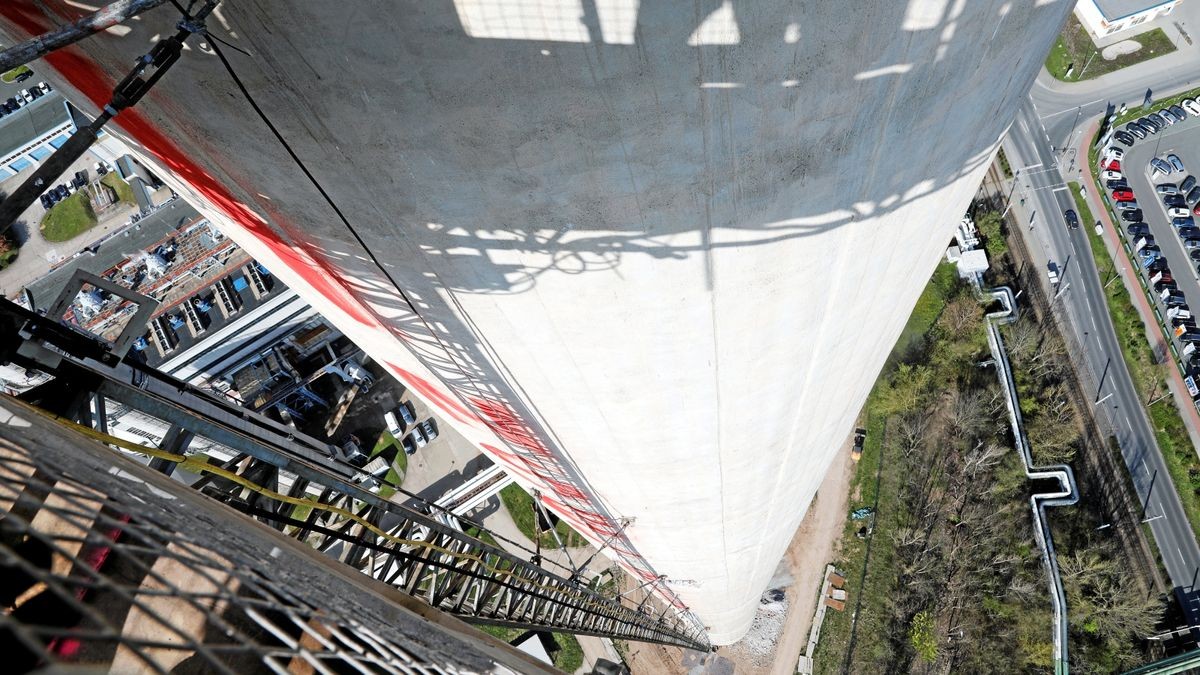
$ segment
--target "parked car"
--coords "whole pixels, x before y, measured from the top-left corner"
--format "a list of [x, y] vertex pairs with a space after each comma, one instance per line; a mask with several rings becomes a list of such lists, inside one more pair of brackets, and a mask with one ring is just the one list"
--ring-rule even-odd
[[1167, 291], [1168, 295], [1163, 300], [1164, 304], [1169, 307], [1181, 306], [1186, 304], [1186, 299], [1183, 293], [1176, 291]]
[[1178, 187], [1173, 183], [1164, 183], [1156, 185], [1156, 192], [1163, 195], [1171, 195], [1180, 193]]
[[1113, 171], [1104, 171], [1102, 177], [1106, 180], [1122, 180], [1124, 177], [1122, 173]]
[[1189, 252], [1190, 257], [1194, 260], [1200, 260], [1200, 249], [1194, 249]]
[[438, 432], [431, 419], [427, 419], [427, 420], [420, 422], [418, 426], [422, 431], [427, 439], [430, 441], [435, 440], [438, 436]]
[[1198, 228], [1193, 225], [1186, 225], [1188, 226], [1178, 227], [1177, 233], [1180, 238], [1200, 238], [1200, 228]]
[[1155, 119], [1152, 115], [1148, 115], [1137, 120], [1136, 123], [1149, 133], [1154, 134], [1161, 130], [1165, 125], [1165, 123]]
[[1181, 172], [1185, 171], [1184, 165], [1178, 156], [1174, 154], [1169, 154], [1166, 158], [1171, 165], [1175, 171]]
[[1151, 231], [1146, 223], [1134, 223], [1127, 226], [1126, 230], [1130, 236], [1147, 234]]
[[1077, 215], [1074, 210], [1067, 209], [1063, 214], [1065, 220], [1070, 229], [1076, 229], [1079, 223]]
[[43, 93], [49, 93], [52, 89], [51, 85], [43, 81], [38, 83], [37, 87], [43, 91]]
[[1197, 181], [1195, 177], [1189, 174], [1181, 183], [1178, 190], [1182, 193], [1188, 193], [1197, 186]]
[[1186, 194], [1186, 201], [1189, 205], [1193, 205], [1200, 201], [1200, 188], [1194, 188]]
[[1144, 261], [1161, 257], [1160, 251], [1158, 247], [1154, 245], [1149, 245], [1137, 251], [1138, 256]]
[[1128, 182], [1124, 179], [1120, 179], [1118, 180], [1110, 180], [1106, 181], [1106, 187], [1111, 190], [1124, 189], [1129, 189]]
[[1117, 208], [1122, 211], [1138, 210], [1140, 205], [1135, 201], [1117, 201]]
[[414, 455], [417, 449], [417, 446], [411, 435], [402, 438], [401, 443], [402, 448], [407, 455]]
[[1166, 109], [1162, 109], [1155, 113], [1164, 120], [1167, 124], [1172, 125], [1178, 121], [1170, 110]]
[[1136, 138], [1130, 133], [1123, 131], [1118, 131], [1114, 133], [1114, 139], [1127, 147], [1132, 147], [1136, 142]]
[[1143, 214], [1141, 210], [1132, 210], [1130, 211], [1123, 211], [1120, 215], [1122, 219], [1128, 222], [1139, 222], [1143, 221]]
[[1174, 218], [1183, 218], [1190, 217], [1191, 213], [1188, 209], [1184, 208], [1177, 207], [1173, 207], [1168, 209], [1168, 216]]
[[1200, 204], [1198, 204], [1192, 208], [1192, 213], [1197, 216], [1200, 216]]
[[1193, 99], [1188, 98], [1181, 101], [1180, 104], [1187, 112], [1194, 116], [1200, 116], [1200, 103]]
[[1185, 249], [1191, 250], [1194, 249], [1200, 249], [1200, 239], [1187, 239], [1182, 242]]
[[395, 411], [387, 411], [384, 416], [385, 425], [389, 433], [395, 438], [400, 438], [403, 436], [404, 428], [400, 423], [397, 415]]
[[1125, 151], [1120, 148], [1110, 145], [1104, 149], [1103, 155], [1105, 158], [1122, 159]]
[[1139, 140], [1145, 139], [1147, 137], [1148, 133], [1143, 127], [1136, 122], [1131, 122], [1125, 126], [1125, 131], [1130, 134], [1131, 134]]
[[1150, 160], [1149, 165], [1152, 174], [1161, 174], [1165, 175], [1169, 174], [1173, 171], [1173, 167], [1169, 163], [1158, 157], [1155, 157]]
[[1130, 201], [1134, 200], [1134, 194], [1131, 190], [1125, 189], [1119, 189], [1112, 192], [1112, 196], [1115, 201], [1122, 202]]
[[32, 70], [25, 70], [17, 76], [14, 80], [17, 84], [25, 81], [33, 77], [34, 73]]
[[1162, 200], [1164, 205], [1169, 208], [1182, 208], [1187, 206], [1184, 196], [1175, 194], [1177, 195], [1165, 195]]
[[1169, 107], [1169, 110], [1181, 121], [1187, 119], [1188, 115], [1186, 111], [1178, 103]]
[[1102, 168], [1107, 170], [1116, 171], [1121, 171], [1121, 165], [1119, 160], [1112, 158], [1114, 159], [1109, 159], [1105, 162], [1102, 162]]
[[1185, 218], [1175, 218], [1172, 220], [1172, 224], [1176, 229], [1187, 227], [1192, 227], [1196, 224], [1193, 218], [1189, 216]]
[[410, 438], [415, 445], [416, 448], [420, 449], [427, 445], [428, 441], [420, 425], [418, 425], [412, 429], [412, 430], [406, 438]]

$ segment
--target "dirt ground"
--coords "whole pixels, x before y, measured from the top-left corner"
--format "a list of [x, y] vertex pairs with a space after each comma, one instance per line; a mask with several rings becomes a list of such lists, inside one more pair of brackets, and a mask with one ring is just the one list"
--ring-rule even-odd
[[776, 574], [776, 579], [784, 582], [785, 600], [761, 606], [749, 636], [733, 645], [720, 648], [715, 655], [705, 655], [657, 645], [629, 643], [626, 661], [634, 675], [788, 675], [794, 672], [800, 655], [806, 647], [825, 567], [836, 556], [848, 509], [849, 486], [855, 466], [850, 457], [850, 438], [827, 473], [809, 510], [796, 533]]

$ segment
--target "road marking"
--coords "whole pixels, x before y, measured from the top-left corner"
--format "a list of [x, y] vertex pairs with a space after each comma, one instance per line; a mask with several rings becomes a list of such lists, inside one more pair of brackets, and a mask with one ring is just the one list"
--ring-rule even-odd
[[1090, 312], [1089, 313], [1089, 318], [1091, 322], [1094, 331], [1097, 331], [1098, 329], [1095, 319], [1095, 317], [1094, 313]]
[[1054, 188], [1051, 192], [1069, 191], [1067, 187], [1063, 186], [1063, 187]]
[[1128, 430], [1131, 435], [1133, 434], [1132, 426], [1127, 416], [1126, 418], [1125, 416], [1124, 420]]
[[1038, 168], [1043, 166], [1043, 163], [1039, 162], [1040, 163], [1025, 166], [1020, 168], [1021, 171]]
[[1040, 117], [1043, 120], [1063, 114], [1080, 110], [1084, 107], [1097, 103], [1106, 101], [1104, 99], [1097, 99], [1074, 107], [1063, 110]]
[[1151, 473], [1149, 471], [1148, 466], [1144, 459], [1142, 459], [1142, 463], [1144, 472], [1146, 473], [1147, 477], [1151, 477]]
[[1177, 552], [1180, 558], [1182, 565], [1183, 563], [1186, 567], [1186, 561], [1183, 556], [1180, 548], [1177, 545]]

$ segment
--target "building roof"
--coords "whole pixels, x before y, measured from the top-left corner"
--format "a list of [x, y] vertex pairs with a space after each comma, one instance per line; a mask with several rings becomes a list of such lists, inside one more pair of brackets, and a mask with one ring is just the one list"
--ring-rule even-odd
[[53, 91], [0, 120], [0, 157], [4, 157], [68, 122], [74, 127], [74, 121], [63, 98], [57, 92]]
[[1176, 0], [1092, 0], [1097, 8], [1107, 20], [1112, 21], [1159, 7], [1174, 3]]

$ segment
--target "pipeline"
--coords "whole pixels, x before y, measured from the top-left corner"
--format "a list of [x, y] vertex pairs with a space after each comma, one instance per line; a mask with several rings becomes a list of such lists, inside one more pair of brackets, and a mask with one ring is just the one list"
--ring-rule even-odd
[[1067, 613], [1066, 602], [1052, 538], [1045, 512], [1046, 507], [1075, 505], [1078, 501], [1078, 491], [1072, 469], [1066, 465], [1055, 465], [1035, 468], [1025, 431], [1011, 368], [999, 330], [999, 325], [1011, 323], [1017, 320], [1015, 297], [1010, 287], [998, 287], [981, 292], [1001, 302], [1004, 308], [986, 315], [989, 346], [1005, 396], [1015, 442], [1023, 461], [1025, 474], [1029, 480], [1049, 479], [1058, 481], [1060, 487], [1058, 491], [1031, 494], [1030, 501], [1038, 545], [1042, 552], [1050, 588], [1054, 622], [1054, 652], [1055, 675], [1067, 675], [1069, 670], [1067, 654]]

